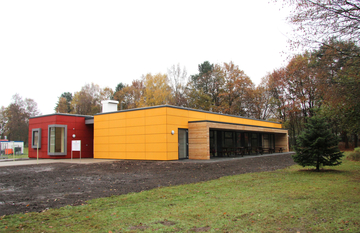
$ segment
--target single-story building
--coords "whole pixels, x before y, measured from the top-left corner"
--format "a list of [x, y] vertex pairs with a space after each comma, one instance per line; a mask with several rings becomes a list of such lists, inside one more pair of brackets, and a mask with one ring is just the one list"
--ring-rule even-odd
[[117, 101], [103, 101], [103, 112], [93, 116], [84, 116], [65, 114], [55, 114], [30, 118], [29, 142], [33, 143], [29, 147], [29, 157], [36, 157], [36, 142], [40, 144], [41, 158], [69, 158], [71, 151], [70, 144], [72, 140], [81, 140], [82, 157], [89, 157], [107, 159], [152, 160], [203, 159], [209, 159], [213, 157], [262, 153], [266, 151], [270, 153], [277, 151], [288, 152], [288, 131], [279, 123], [240, 117], [168, 105], [123, 110], [117, 111]]
[[[58, 159], [71, 158], [71, 144], [72, 140], [81, 140], [81, 156], [83, 158], [93, 158], [93, 116], [88, 116], [68, 114], [62, 114], [59, 113], [55, 114], [45, 115], [29, 118], [29, 145], [28, 152], [29, 158], [45, 158]], [[80, 158], [80, 152], [74, 151], [72, 156], [75, 158]]]

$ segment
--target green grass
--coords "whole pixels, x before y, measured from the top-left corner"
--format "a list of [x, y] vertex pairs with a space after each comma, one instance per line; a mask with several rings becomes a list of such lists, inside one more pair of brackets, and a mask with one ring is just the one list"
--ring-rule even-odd
[[58, 209], [53, 209], [40, 213], [33, 213], [3, 216], [0, 223], [0, 230], [11, 232], [24, 230], [28, 232], [158, 232], [188, 232], [204, 230], [211, 232], [337, 232], [341, 231], [352, 232], [360, 232], [360, 185], [360, 162], [349, 161], [344, 159], [341, 166], [334, 167], [324, 172], [314, 172], [309, 169], [296, 166], [273, 172], [254, 173], [224, 177], [216, 180], [201, 183], [161, 188], [143, 192], [97, 199], [89, 201], [87, 205], [79, 206], [68, 206]]
[[24, 147], [24, 153], [21, 155], [18, 154], [14, 155], [10, 154], [12, 155], [3, 155], [2, 157], [4, 158], [13, 159], [28, 158], [28, 147]]

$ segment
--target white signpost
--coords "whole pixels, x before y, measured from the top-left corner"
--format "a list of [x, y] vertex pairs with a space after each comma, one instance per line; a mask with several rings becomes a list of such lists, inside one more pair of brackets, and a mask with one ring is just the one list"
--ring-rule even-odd
[[79, 151], [80, 153], [80, 163], [81, 161], [81, 140], [72, 140], [71, 159], [72, 161], [73, 157], [73, 151]]

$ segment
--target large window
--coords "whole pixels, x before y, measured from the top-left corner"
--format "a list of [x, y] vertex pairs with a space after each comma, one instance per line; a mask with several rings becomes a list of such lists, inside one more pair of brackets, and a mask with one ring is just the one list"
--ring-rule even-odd
[[66, 155], [67, 153], [67, 146], [66, 142], [67, 136], [67, 126], [65, 125], [49, 125], [48, 128], [48, 155]]
[[36, 148], [34, 149], [39, 148], [40, 150], [41, 146], [41, 129], [39, 128], [35, 129], [32, 129], [32, 135], [31, 144], [31, 148]]

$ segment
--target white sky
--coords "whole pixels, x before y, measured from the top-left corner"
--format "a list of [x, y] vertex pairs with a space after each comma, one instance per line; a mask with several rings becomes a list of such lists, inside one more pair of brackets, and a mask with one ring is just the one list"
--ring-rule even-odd
[[105, 1], [77, 0], [11, 1], [0, 1], [0, 106], [8, 106], [14, 94], [18, 93], [24, 98], [33, 98], [38, 104], [38, 108], [42, 114], [54, 113], [54, 108], [59, 96], [64, 92], [77, 92], [84, 84], [93, 82], [103, 87], [109, 86], [114, 89], [119, 82], [128, 83], [146, 73], [167, 73], [168, 68], [179, 63], [181, 67], [185, 66], [189, 75], [197, 73], [197, 66], [207, 60], [212, 63], [234, 62], [248, 75], [255, 84], [259, 84], [262, 77], [285, 64], [286, 56], [281, 52], [289, 52], [286, 35], [291, 29], [285, 22], [285, 18], [289, 12], [285, 9], [279, 10], [280, 6], [266, 0], [248, 1], [240, 0], [202, 1], [198, 0], [132, 1], [111, 0]]

